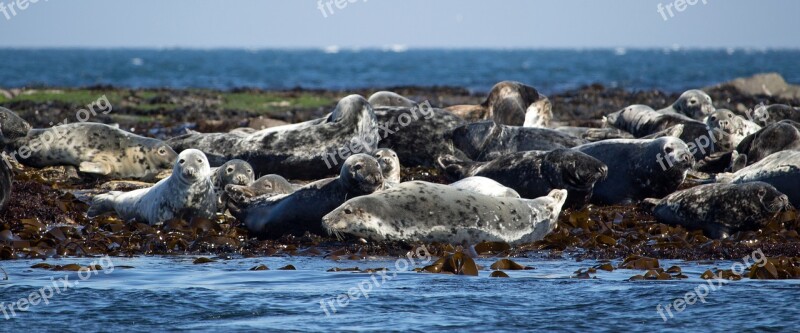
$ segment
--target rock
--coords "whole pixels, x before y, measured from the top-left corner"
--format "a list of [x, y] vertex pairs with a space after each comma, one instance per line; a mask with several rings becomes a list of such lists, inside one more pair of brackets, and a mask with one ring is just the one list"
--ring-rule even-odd
[[717, 88], [721, 89], [728, 88], [732, 88], [738, 92], [745, 95], [752, 96], [763, 95], [785, 99], [792, 100], [800, 98], [800, 85], [794, 85], [788, 84], [780, 74], [776, 73], [764, 73], [745, 78], [738, 78], [728, 82], [719, 84], [709, 89]]

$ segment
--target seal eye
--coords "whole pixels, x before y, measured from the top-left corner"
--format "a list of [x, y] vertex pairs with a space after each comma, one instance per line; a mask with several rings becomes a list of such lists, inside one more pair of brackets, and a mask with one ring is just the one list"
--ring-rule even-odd
[[181, 165], [185, 163], [185, 160], [184, 159], [180, 159], [179, 161], [179, 165], [180, 163]]
[[364, 166], [360, 163], [353, 165], [353, 169], [357, 171], [357, 170], [361, 170], [363, 167]]
[[343, 212], [346, 214], [352, 214], [352, 210], [348, 208], [345, 208]]
[[158, 151], [159, 156], [160, 155], [164, 155], [166, 154], [166, 150], [164, 148], [160, 148]]
[[673, 152], [673, 148], [671, 147], [665, 147], [664, 151], [668, 154]]
[[198, 158], [197, 161], [197, 163], [202, 163], [202, 159]]
[[246, 171], [248, 174], [253, 172], [252, 171], [251, 169], [247, 169]]
[[263, 186], [267, 189], [272, 189], [272, 185], [270, 184], [266, 184]]
[[232, 173], [234, 171], [233, 167], [228, 167], [226, 171], [229, 173]]
[[717, 120], [716, 116], [711, 116], [709, 119], [710, 121], [715, 122]]
[[693, 105], [697, 103], [698, 102], [694, 99], [690, 99], [692, 100], [689, 100], [689, 105]]

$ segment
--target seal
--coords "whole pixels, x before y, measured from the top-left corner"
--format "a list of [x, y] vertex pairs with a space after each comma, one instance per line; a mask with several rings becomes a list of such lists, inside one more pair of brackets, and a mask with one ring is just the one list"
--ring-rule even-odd
[[419, 181], [412, 181], [399, 184], [391, 189], [349, 200], [323, 218], [323, 224], [330, 233], [338, 235], [343, 233], [376, 241], [393, 240], [474, 244], [483, 241], [506, 242], [512, 244], [526, 243], [540, 240], [554, 229], [567, 194], [566, 190], [554, 190], [547, 196], [535, 199], [522, 199], [488, 196], [450, 186]]
[[717, 109], [706, 118], [706, 124], [710, 131], [721, 131], [727, 134], [725, 141], [717, 140], [717, 147], [724, 151], [732, 151], [745, 137], [754, 133], [760, 130], [761, 126], [740, 116], [735, 114], [729, 110], [725, 109]]
[[474, 176], [470, 177], [467, 177], [449, 185], [455, 188], [467, 190], [489, 196], [497, 197], [520, 198], [521, 196], [515, 190], [505, 186], [489, 178], [478, 176]]
[[529, 105], [526, 111], [523, 127], [527, 127], [546, 128], [550, 127], [553, 119], [552, 104], [546, 96], [540, 94], [540, 99]]
[[214, 191], [209, 164], [205, 156], [200, 150], [189, 149], [180, 153], [174, 164], [172, 175], [160, 181], [151, 187], [127, 192], [119, 192], [115, 191], [95, 196], [87, 214], [90, 218], [113, 211], [122, 219], [129, 222], [134, 220], [152, 225], [180, 218], [188, 220], [196, 217], [210, 219], [215, 215], [217, 206], [217, 195]]
[[6, 158], [5, 154], [0, 155], [0, 211], [3, 211], [11, 197], [12, 190], [13, 184], [13, 173]]
[[257, 174], [279, 174], [292, 179], [319, 179], [336, 173], [345, 159], [352, 154], [376, 150], [379, 141], [378, 124], [371, 106], [364, 98], [358, 95], [350, 95], [340, 100], [334, 110], [326, 117], [302, 123], [274, 127], [258, 131], [249, 135], [221, 133], [191, 133], [167, 140], [176, 151], [192, 148], [199, 149], [208, 155], [212, 165], [216, 166], [233, 159], [240, 159], [249, 162]]
[[[483, 103], [478, 105], [453, 105], [444, 109], [468, 121], [492, 120], [500, 124], [516, 126], [522, 126], [525, 122], [526, 114], [529, 106], [543, 98], [536, 89], [521, 83], [512, 81], [503, 81], [494, 85]], [[544, 104], [534, 107], [546, 113], [546, 106]]]
[[796, 122], [800, 122], [800, 107], [794, 107], [783, 104], [777, 104], [767, 105], [759, 104], [753, 108], [753, 115], [751, 119], [763, 127], [783, 120], [790, 120]]
[[393, 150], [386, 148], [382, 148], [377, 150], [373, 153], [373, 157], [375, 157], [379, 163], [382, 173], [384, 179], [385, 185], [390, 187], [399, 184], [401, 181], [401, 167], [399, 159], [397, 155]]
[[108, 125], [97, 123], [72, 123], [44, 129], [31, 129], [24, 138], [17, 139], [10, 145], [16, 149], [13, 153], [21, 164], [31, 167], [41, 168], [51, 166], [70, 166], [77, 167], [79, 172], [101, 175], [113, 178], [134, 179], [148, 181], [152, 181], [158, 173], [169, 170], [178, 155], [165, 143], [161, 140], [139, 136]]
[[298, 189], [290, 194], [275, 196], [261, 196], [249, 200], [239, 201], [231, 200], [229, 208], [234, 217], [245, 224], [250, 233], [260, 238], [278, 238], [286, 234], [301, 236], [306, 232], [322, 235], [324, 231], [321, 224], [322, 217], [343, 203], [348, 199], [371, 193], [383, 187], [383, 179], [379, 163], [375, 158], [366, 154], [355, 154], [346, 159], [338, 177], [325, 179], [311, 183]]
[[[739, 158], [732, 163], [741, 167], [755, 163], [776, 152], [787, 150], [796, 150], [800, 149], [800, 123], [789, 120], [783, 120], [764, 127], [760, 130], [744, 138], [735, 149], [739, 154]], [[738, 170], [738, 167], [733, 167], [732, 171]]]
[[454, 147], [461, 151], [470, 159], [477, 161], [488, 161], [504, 155], [523, 151], [542, 150], [551, 150], [565, 148], [571, 148], [588, 142], [588, 141], [556, 130], [543, 128], [532, 128], [516, 126], [509, 126], [498, 124], [491, 120], [463, 125], [454, 129], [452, 133], [452, 140]]
[[380, 91], [371, 95], [368, 99], [369, 104], [374, 108], [381, 107], [404, 107], [409, 108], [416, 107], [418, 103], [399, 94], [393, 92], [387, 91]]
[[724, 183], [728, 183], [741, 184], [751, 182], [764, 182], [773, 186], [782, 193], [787, 195], [792, 205], [796, 207], [800, 207], [800, 151], [794, 150], [787, 150], [774, 153], [759, 161], [749, 166], [743, 168], [731, 174], [721, 174], [717, 175], [717, 181]]
[[218, 207], [218, 211], [224, 212], [226, 208], [228, 200], [227, 192], [225, 190], [226, 186], [231, 185], [247, 186], [252, 184], [254, 181], [254, 173], [250, 164], [242, 160], [235, 159], [227, 162], [219, 167], [211, 169], [211, 179], [214, 187], [214, 191], [218, 194], [219, 199], [217, 203]]
[[689, 169], [694, 165], [694, 159], [687, 145], [678, 138], [670, 137], [664, 137], [656, 139], [619, 139], [596, 142], [574, 148], [579, 151], [594, 157], [608, 166], [608, 176], [595, 184], [591, 198], [591, 202], [596, 204], [611, 205], [623, 204], [648, 198], [660, 198], [675, 191], [683, 182]]
[[635, 137], [629, 133], [619, 129], [607, 127], [605, 128], [579, 127], [565, 126], [555, 128], [555, 130], [566, 133], [575, 137], [581, 138], [591, 142], [593, 142], [611, 139], [631, 139]]
[[0, 107], [0, 148], [4, 147], [8, 144], [18, 139], [23, 138], [26, 136], [31, 127], [26, 121], [21, 118], [14, 112], [4, 107]]
[[677, 113], [697, 120], [702, 119], [707, 116], [715, 110], [711, 97], [701, 90], [694, 89], [683, 92], [679, 97], [672, 105], [658, 111], [660, 113], [664, 114]]
[[452, 181], [473, 176], [481, 176], [489, 178], [515, 190], [524, 198], [532, 199], [545, 195], [554, 189], [566, 189], [569, 193], [566, 203], [568, 207], [580, 207], [586, 204], [591, 197], [595, 184], [606, 177], [608, 173], [608, 167], [598, 159], [576, 150], [568, 149], [558, 149], [551, 151], [531, 151], [507, 154], [489, 162], [474, 162], [461, 160], [451, 156], [442, 156], [439, 160], [438, 166], [444, 176]]
[[247, 199], [265, 195], [270, 196], [293, 193], [299, 186], [292, 184], [280, 175], [270, 174], [261, 177], [248, 185], [243, 185], [229, 184], [224, 187], [225, 195], [229, 198], [234, 198], [233, 200], [240, 202]]
[[415, 107], [379, 107], [374, 109], [378, 122], [380, 137], [379, 147], [393, 149], [405, 166], [423, 166], [427, 167], [434, 166], [436, 157], [441, 154], [456, 154], [450, 139], [453, 128], [466, 124], [464, 120], [442, 109], [434, 108], [426, 101]]
[[755, 230], [765, 225], [767, 220], [789, 206], [788, 198], [771, 185], [763, 182], [751, 182], [742, 184], [707, 184], [676, 192], [661, 199], [648, 199], [645, 203], [652, 206], [652, 212], [658, 222], [673, 225], [680, 225], [692, 230], [703, 230], [706, 235], [713, 238], [726, 238], [732, 233], [744, 230]]

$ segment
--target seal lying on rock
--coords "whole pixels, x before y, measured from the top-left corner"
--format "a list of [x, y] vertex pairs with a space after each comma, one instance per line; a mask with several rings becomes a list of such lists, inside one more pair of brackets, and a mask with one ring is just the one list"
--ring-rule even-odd
[[608, 166], [608, 176], [596, 184], [591, 198], [592, 203], [608, 205], [622, 204], [649, 198], [660, 198], [675, 191], [684, 180], [687, 173], [694, 163], [694, 159], [687, 145], [678, 138], [668, 137], [654, 139], [640, 139], [636, 140], [624, 139], [619, 139], [596, 142], [576, 147], [574, 149], [594, 157]]
[[782, 104], [774, 104], [770, 105], [757, 105], [753, 110], [753, 121], [762, 126], [766, 126], [783, 120], [790, 120], [796, 122], [800, 122], [800, 108]]
[[170, 139], [169, 144], [178, 151], [191, 148], [199, 149], [208, 155], [214, 165], [219, 165], [231, 159], [241, 159], [249, 162], [258, 174], [276, 173], [293, 179], [318, 179], [335, 173], [346, 157], [358, 152], [370, 152], [377, 148], [379, 138], [377, 121], [371, 107], [363, 97], [356, 95], [351, 95], [340, 100], [332, 113], [327, 117], [299, 124], [287, 125], [265, 129], [246, 136], [223, 133], [212, 133], [208, 134], [194, 133]]
[[21, 118], [14, 112], [4, 107], [0, 107], [0, 148], [4, 147], [15, 140], [22, 138], [26, 136], [31, 127], [26, 121]]
[[108, 125], [97, 123], [74, 123], [72, 124], [60, 125], [45, 129], [31, 129], [24, 138], [17, 139], [10, 145], [16, 150], [13, 154], [17, 156], [17, 160], [24, 165], [39, 168], [50, 166], [74, 166], [81, 172], [102, 175], [114, 178], [153, 180], [158, 173], [170, 169], [178, 155], [161, 140], [139, 136]]
[[446, 185], [415, 181], [400, 184], [391, 189], [348, 200], [323, 218], [323, 224], [330, 233], [338, 235], [342, 233], [377, 241], [394, 240], [474, 244], [483, 241], [517, 244], [540, 240], [555, 228], [557, 220], [567, 196], [566, 190], [554, 190], [547, 196], [535, 199], [522, 199], [488, 196]]
[[471, 176], [450, 184], [453, 188], [463, 189], [485, 195], [496, 197], [520, 198], [520, 195], [515, 190], [505, 186], [489, 178], [478, 176]]
[[717, 180], [721, 182], [739, 184], [759, 181], [767, 183], [773, 186], [779, 191], [787, 195], [792, 205], [796, 207], [800, 207], [800, 151], [794, 150], [787, 150], [774, 153], [755, 163], [731, 174], [721, 174], [717, 175]]
[[614, 128], [602, 128], [580, 127], [563, 126], [562, 127], [555, 128], [555, 130], [566, 133], [573, 136], [584, 139], [590, 142], [593, 142], [611, 139], [632, 139], [635, 137], [628, 132]]
[[287, 234], [291, 234], [300, 236], [307, 232], [319, 234], [323, 233], [321, 222], [322, 217], [343, 203], [348, 199], [374, 192], [383, 186], [383, 178], [378, 161], [371, 156], [364, 154], [357, 154], [349, 157], [345, 162], [338, 177], [325, 179], [311, 183], [289, 194], [277, 196], [263, 196], [238, 202], [232, 195], [229, 207], [231, 212], [239, 221], [243, 222], [251, 234], [264, 238], [277, 238]]
[[696, 120], [702, 119], [715, 110], [711, 97], [701, 90], [694, 89], [686, 91], [680, 95], [678, 99], [670, 106], [660, 110], [658, 112], [663, 114], [676, 113], [681, 114]]
[[717, 146], [724, 151], [732, 151], [745, 137], [754, 133], [760, 130], [761, 126], [740, 116], [735, 114], [729, 110], [725, 109], [718, 109], [709, 115], [705, 121], [710, 131], [714, 131], [719, 130], [727, 134], [725, 142], [717, 140]]
[[726, 238], [729, 234], [742, 230], [754, 230], [762, 227], [767, 219], [789, 206], [787, 197], [769, 184], [761, 182], [751, 182], [742, 184], [707, 184], [676, 192], [661, 199], [648, 199], [645, 204], [652, 205], [653, 214], [659, 222], [674, 225], [680, 225], [690, 229], [701, 229], [711, 238]]
[[376, 158], [380, 165], [385, 184], [389, 187], [399, 184], [401, 181], [401, 167], [399, 159], [396, 153], [392, 149], [382, 148], [375, 151], [373, 155]]
[[[444, 109], [468, 121], [492, 120], [500, 124], [515, 126], [523, 126], [528, 108], [533, 104], [543, 98], [536, 89], [518, 82], [508, 81], [502, 81], [493, 86], [486, 100], [481, 105], [454, 105]], [[534, 108], [540, 109], [541, 112], [548, 112], [546, 105], [538, 105]]]
[[532, 151], [509, 154], [503, 156], [489, 162], [474, 162], [461, 160], [451, 156], [442, 156], [439, 160], [439, 166], [444, 176], [451, 180], [456, 180], [472, 176], [483, 176], [494, 180], [517, 191], [522, 197], [531, 199], [545, 195], [554, 189], [566, 189], [569, 193], [567, 202], [568, 207], [579, 207], [585, 205], [590, 198], [595, 184], [606, 177], [608, 169], [604, 163], [597, 159], [582, 152], [570, 149], [558, 149], [551, 151]]
[[418, 103], [399, 94], [393, 92], [387, 91], [380, 91], [371, 95], [368, 99], [369, 104], [374, 108], [383, 107], [405, 107], [410, 108], [414, 107], [418, 105]]
[[172, 175], [160, 181], [151, 187], [127, 192], [111, 192], [95, 196], [87, 214], [91, 218], [113, 211], [122, 219], [126, 221], [136, 221], [153, 225], [178, 218], [189, 220], [195, 217], [210, 219], [216, 212], [217, 195], [214, 191], [209, 165], [205, 156], [200, 150], [188, 149], [180, 153], [175, 162]]
[[424, 102], [414, 107], [381, 107], [373, 109], [378, 120], [380, 137], [379, 148], [389, 148], [395, 151], [405, 166], [433, 166], [438, 155], [443, 154], [455, 154], [450, 137], [453, 128], [466, 124], [464, 120], [452, 114], [441, 109], [431, 107], [429, 103]]
[[234, 200], [240, 202], [247, 199], [265, 195], [272, 196], [292, 193], [300, 187], [289, 182], [286, 179], [279, 175], [272, 174], [263, 176], [248, 185], [243, 185], [229, 184], [224, 187], [225, 195]]
[[563, 148], [569, 148], [587, 143], [588, 141], [556, 130], [543, 128], [532, 128], [501, 125], [491, 121], [486, 121], [464, 125], [456, 128], [452, 131], [452, 139], [454, 146], [466, 155], [470, 159], [478, 161], [489, 161], [506, 154], [525, 151], [540, 150], [546, 151]]
[[219, 195], [218, 206], [218, 211], [224, 211], [227, 205], [228, 197], [225, 191], [226, 185], [231, 185], [248, 186], [254, 182], [254, 173], [250, 164], [245, 161], [236, 159], [227, 162], [220, 167], [211, 169], [211, 179], [214, 186], [214, 191]]

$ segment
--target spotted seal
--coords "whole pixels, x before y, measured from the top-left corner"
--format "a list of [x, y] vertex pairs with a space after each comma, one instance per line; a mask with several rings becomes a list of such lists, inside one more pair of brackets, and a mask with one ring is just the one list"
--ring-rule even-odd
[[392, 149], [382, 148], [375, 151], [372, 155], [379, 161], [385, 184], [388, 186], [393, 186], [401, 182], [401, 168], [400, 161], [396, 153]]
[[525, 151], [540, 150], [550, 150], [575, 147], [589, 141], [552, 129], [501, 125], [492, 121], [484, 121], [464, 125], [454, 129], [452, 133], [452, 140], [454, 147], [464, 153], [468, 158], [478, 161], [488, 161], [507, 154]]
[[292, 179], [319, 179], [336, 173], [340, 168], [342, 162], [351, 154], [375, 151], [379, 140], [378, 125], [372, 108], [364, 98], [358, 95], [350, 95], [340, 100], [334, 110], [326, 117], [303, 123], [268, 128], [248, 135], [221, 133], [192, 133], [169, 139], [168, 143], [177, 151], [192, 148], [199, 149], [208, 155], [212, 165], [216, 166], [233, 159], [241, 159], [251, 164], [257, 174], [279, 174]]
[[675, 191], [684, 180], [688, 171], [694, 165], [694, 159], [687, 145], [679, 139], [674, 137], [664, 137], [656, 139], [618, 139], [601, 141], [579, 146], [574, 149], [594, 157], [608, 166], [608, 176], [595, 184], [591, 199], [591, 203], [610, 205], [627, 203], [648, 198], [660, 198]]
[[507, 154], [489, 162], [476, 162], [461, 160], [452, 156], [441, 156], [438, 165], [444, 176], [451, 180], [456, 180], [472, 176], [483, 176], [494, 180], [517, 191], [524, 198], [532, 199], [545, 195], [554, 189], [564, 189], [568, 191], [569, 195], [566, 203], [568, 207], [579, 207], [585, 205], [591, 197], [593, 188], [597, 182], [605, 178], [608, 173], [608, 167], [598, 159], [576, 150], [568, 149], [558, 149], [551, 151], [530, 151]]
[[176, 152], [161, 140], [136, 135], [106, 124], [94, 123], [73, 123], [42, 129], [31, 129], [24, 138], [17, 139], [10, 146], [15, 149], [13, 154], [22, 165], [39, 168], [63, 165], [77, 167], [79, 172], [102, 175], [113, 178], [134, 179], [152, 181], [158, 173], [169, 170], [177, 157]]
[[[468, 121], [491, 120], [501, 124], [516, 126], [522, 126], [525, 122], [526, 114], [529, 107], [536, 102], [543, 98], [536, 89], [521, 83], [512, 81], [503, 81], [494, 85], [483, 103], [478, 105], [453, 105], [444, 109]], [[546, 105], [537, 105], [536, 109], [542, 112], [547, 112]]]
[[343, 203], [348, 199], [371, 193], [383, 187], [383, 179], [379, 163], [375, 158], [366, 154], [356, 154], [347, 158], [342, 167], [338, 177], [325, 179], [311, 183], [298, 189], [290, 194], [275, 196], [267, 195], [241, 201], [237, 201], [232, 196], [229, 208], [234, 217], [243, 223], [252, 234], [262, 238], [277, 238], [287, 234], [302, 235], [306, 232], [323, 234], [321, 223], [322, 217]]
[[649, 199], [645, 201], [645, 206], [652, 206], [653, 214], [659, 222], [674, 225], [680, 225], [693, 230], [700, 229], [704, 231], [707, 236], [714, 238], [726, 238], [729, 234], [742, 230], [753, 230], [763, 226], [766, 220], [789, 206], [788, 198], [771, 185], [763, 182], [750, 182], [741, 184], [706, 184], [673, 193], [661, 199]]
[[349, 200], [323, 218], [323, 224], [330, 233], [338, 235], [344, 233], [376, 241], [387, 240], [398, 240], [473, 244], [483, 241], [496, 241], [514, 244], [532, 242], [541, 239], [555, 228], [557, 220], [567, 195], [566, 190], [554, 190], [546, 196], [535, 199], [523, 199], [488, 196], [446, 185], [416, 181], [406, 182], [387, 190]]
[[[732, 151], [745, 137], [754, 133], [761, 129], [761, 126], [741, 116], [735, 114], [729, 110], [725, 109], [717, 109], [706, 117], [706, 124], [710, 131], [714, 131], [719, 130], [729, 135], [725, 136], [717, 136], [717, 146], [724, 151]], [[720, 137], [726, 138], [725, 141], [719, 140]]]
[[796, 150], [778, 151], [749, 166], [742, 168], [734, 173], [717, 175], [718, 182], [739, 184], [743, 183], [761, 181], [769, 184], [773, 186], [779, 191], [787, 195], [792, 205], [796, 207], [800, 207], [800, 151]]
[[115, 212], [122, 219], [126, 221], [135, 221], [151, 224], [156, 224], [178, 218], [189, 219], [196, 217], [211, 219], [216, 212], [217, 195], [214, 191], [209, 164], [205, 156], [200, 150], [188, 149], [180, 153], [174, 164], [172, 175], [160, 181], [151, 187], [127, 192], [112, 191], [108, 193], [95, 196], [89, 209], [87, 215], [92, 218], [109, 212]]
[[240, 202], [247, 199], [266, 195], [273, 196], [292, 193], [300, 187], [291, 183], [282, 176], [274, 174], [270, 174], [261, 177], [248, 185], [243, 185], [229, 184], [224, 187], [225, 195], [235, 200]]
[[450, 186], [457, 188], [471, 191], [485, 195], [497, 197], [522, 198], [514, 189], [507, 187], [492, 179], [480, 176], [470, 176], [450, 184]]
[[211, 179], [214, 186], [214, 191], [219, 195], [218, 206], [218, 210], [223, 212], [227, 204], [228, 197], [225, 191], [226, 185], [250, 186], [255, 180], [254, 173], [250, 164], [242, 160], [235, 159], [227, 162], [219, 167], [211, 168]]

